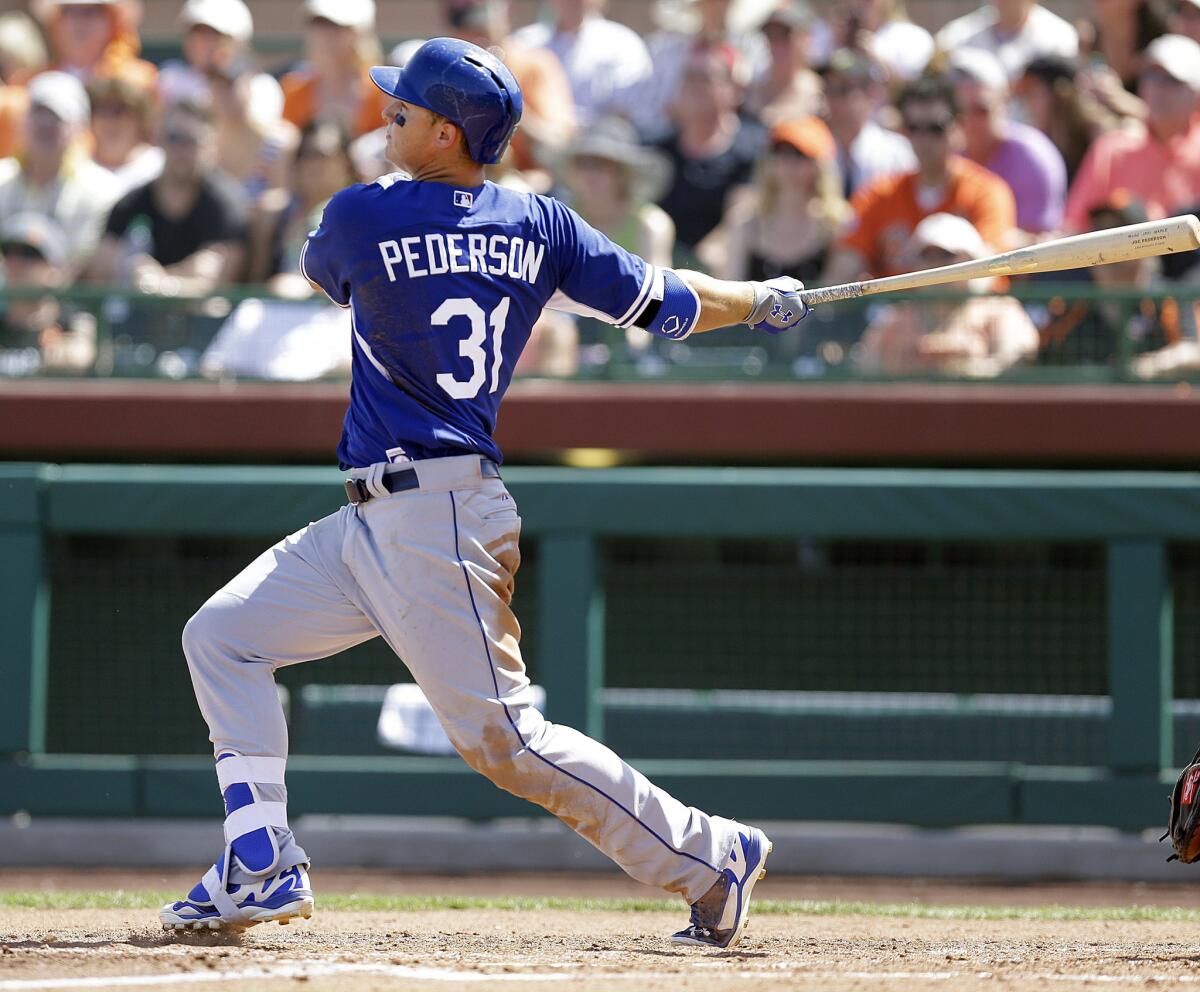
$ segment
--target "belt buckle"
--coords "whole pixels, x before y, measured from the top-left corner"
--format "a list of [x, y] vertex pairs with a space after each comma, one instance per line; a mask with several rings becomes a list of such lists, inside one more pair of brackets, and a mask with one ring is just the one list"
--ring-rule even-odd
[[370, 494], [366, 488], [364, 480], [356, 478], [349, 478], [344, 481], [344, 486], [347, 498], [350, 504], [355, 506], [367, 501], [371, 498]]

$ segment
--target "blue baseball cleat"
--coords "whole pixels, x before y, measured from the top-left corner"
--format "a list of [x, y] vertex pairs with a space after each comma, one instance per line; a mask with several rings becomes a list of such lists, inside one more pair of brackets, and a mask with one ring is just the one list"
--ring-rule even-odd
[[228, 862], [228, 850], [183, 900], [165, 905], [158, 914], [164, 930], [244, 928], [272, 920], [287, 925], [293, 917], [311, 918], [314, 908], [314, 898], [306, 870], [307, 865], [296, 865], [249, 883], [238, 884], [229, 882], [225, 866]]
[[749, 907], [753, 886], [767, 873], [763, 865], [774, 847], [763, 831], [753, 827], [739, 829], [738, 837], [720, 875], [709, 891], [691, 906], [690, 926], [672, 936], [672, 942], [718, 948], [732, 947], [739, 942], [747, 925]]

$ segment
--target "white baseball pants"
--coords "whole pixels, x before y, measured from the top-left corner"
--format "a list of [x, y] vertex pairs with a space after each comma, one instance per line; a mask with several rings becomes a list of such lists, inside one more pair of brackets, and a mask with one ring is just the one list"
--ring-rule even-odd
[[[547, 808], [639, 881], [680, 893], [692, 903], [709, 890], [735, 842], [738, 824], [683, 805], [621, 760], [612, 750], [574, 730], [548, 722], [529, 702], [529, 683], [519, 649], [520, 628], [510, 606], [519, 560], [520, 516], [502, 481], [482, 478], [478, 457], [466, 456], [416, 462], [420, 488], [346, 507], [293, 534], [265, 552], [205, 603], [184, 628], [183, 644], [197, 698], [216, 753], [287, 757], [287, 728], [274, 681], [275, 668], [323, 658], [381, 634], [408, 667], [464, 761], [500, 787]], [[303, 854], [290, 834], [280, 838], [281, 867]]]

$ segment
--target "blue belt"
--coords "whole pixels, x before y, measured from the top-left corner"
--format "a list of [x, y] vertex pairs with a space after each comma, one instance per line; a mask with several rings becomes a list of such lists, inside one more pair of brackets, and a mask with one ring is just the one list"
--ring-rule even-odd
[[[417, 469], [411, 466], [385, 469], [380, 483], [392, 494], [419, 488], [420, 484]], [[345, 493], [350, 504], [355, 505], [369, 501], [374, 496], [367, 488], [365, 479], [351, 478], [344, 481]], [[499, 465], [488, 458], [480, 458], [481, 474], [483, 478], [500, 478]]]

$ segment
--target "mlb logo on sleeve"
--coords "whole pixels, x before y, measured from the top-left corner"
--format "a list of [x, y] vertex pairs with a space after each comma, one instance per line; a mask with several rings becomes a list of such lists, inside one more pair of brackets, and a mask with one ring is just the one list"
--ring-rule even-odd
[[461, 208], [468, 209], [473, 205], [473, 195], [471, 192], [462, 190], [455, 190], [453, 194], [453, 199], [454, 205]]

